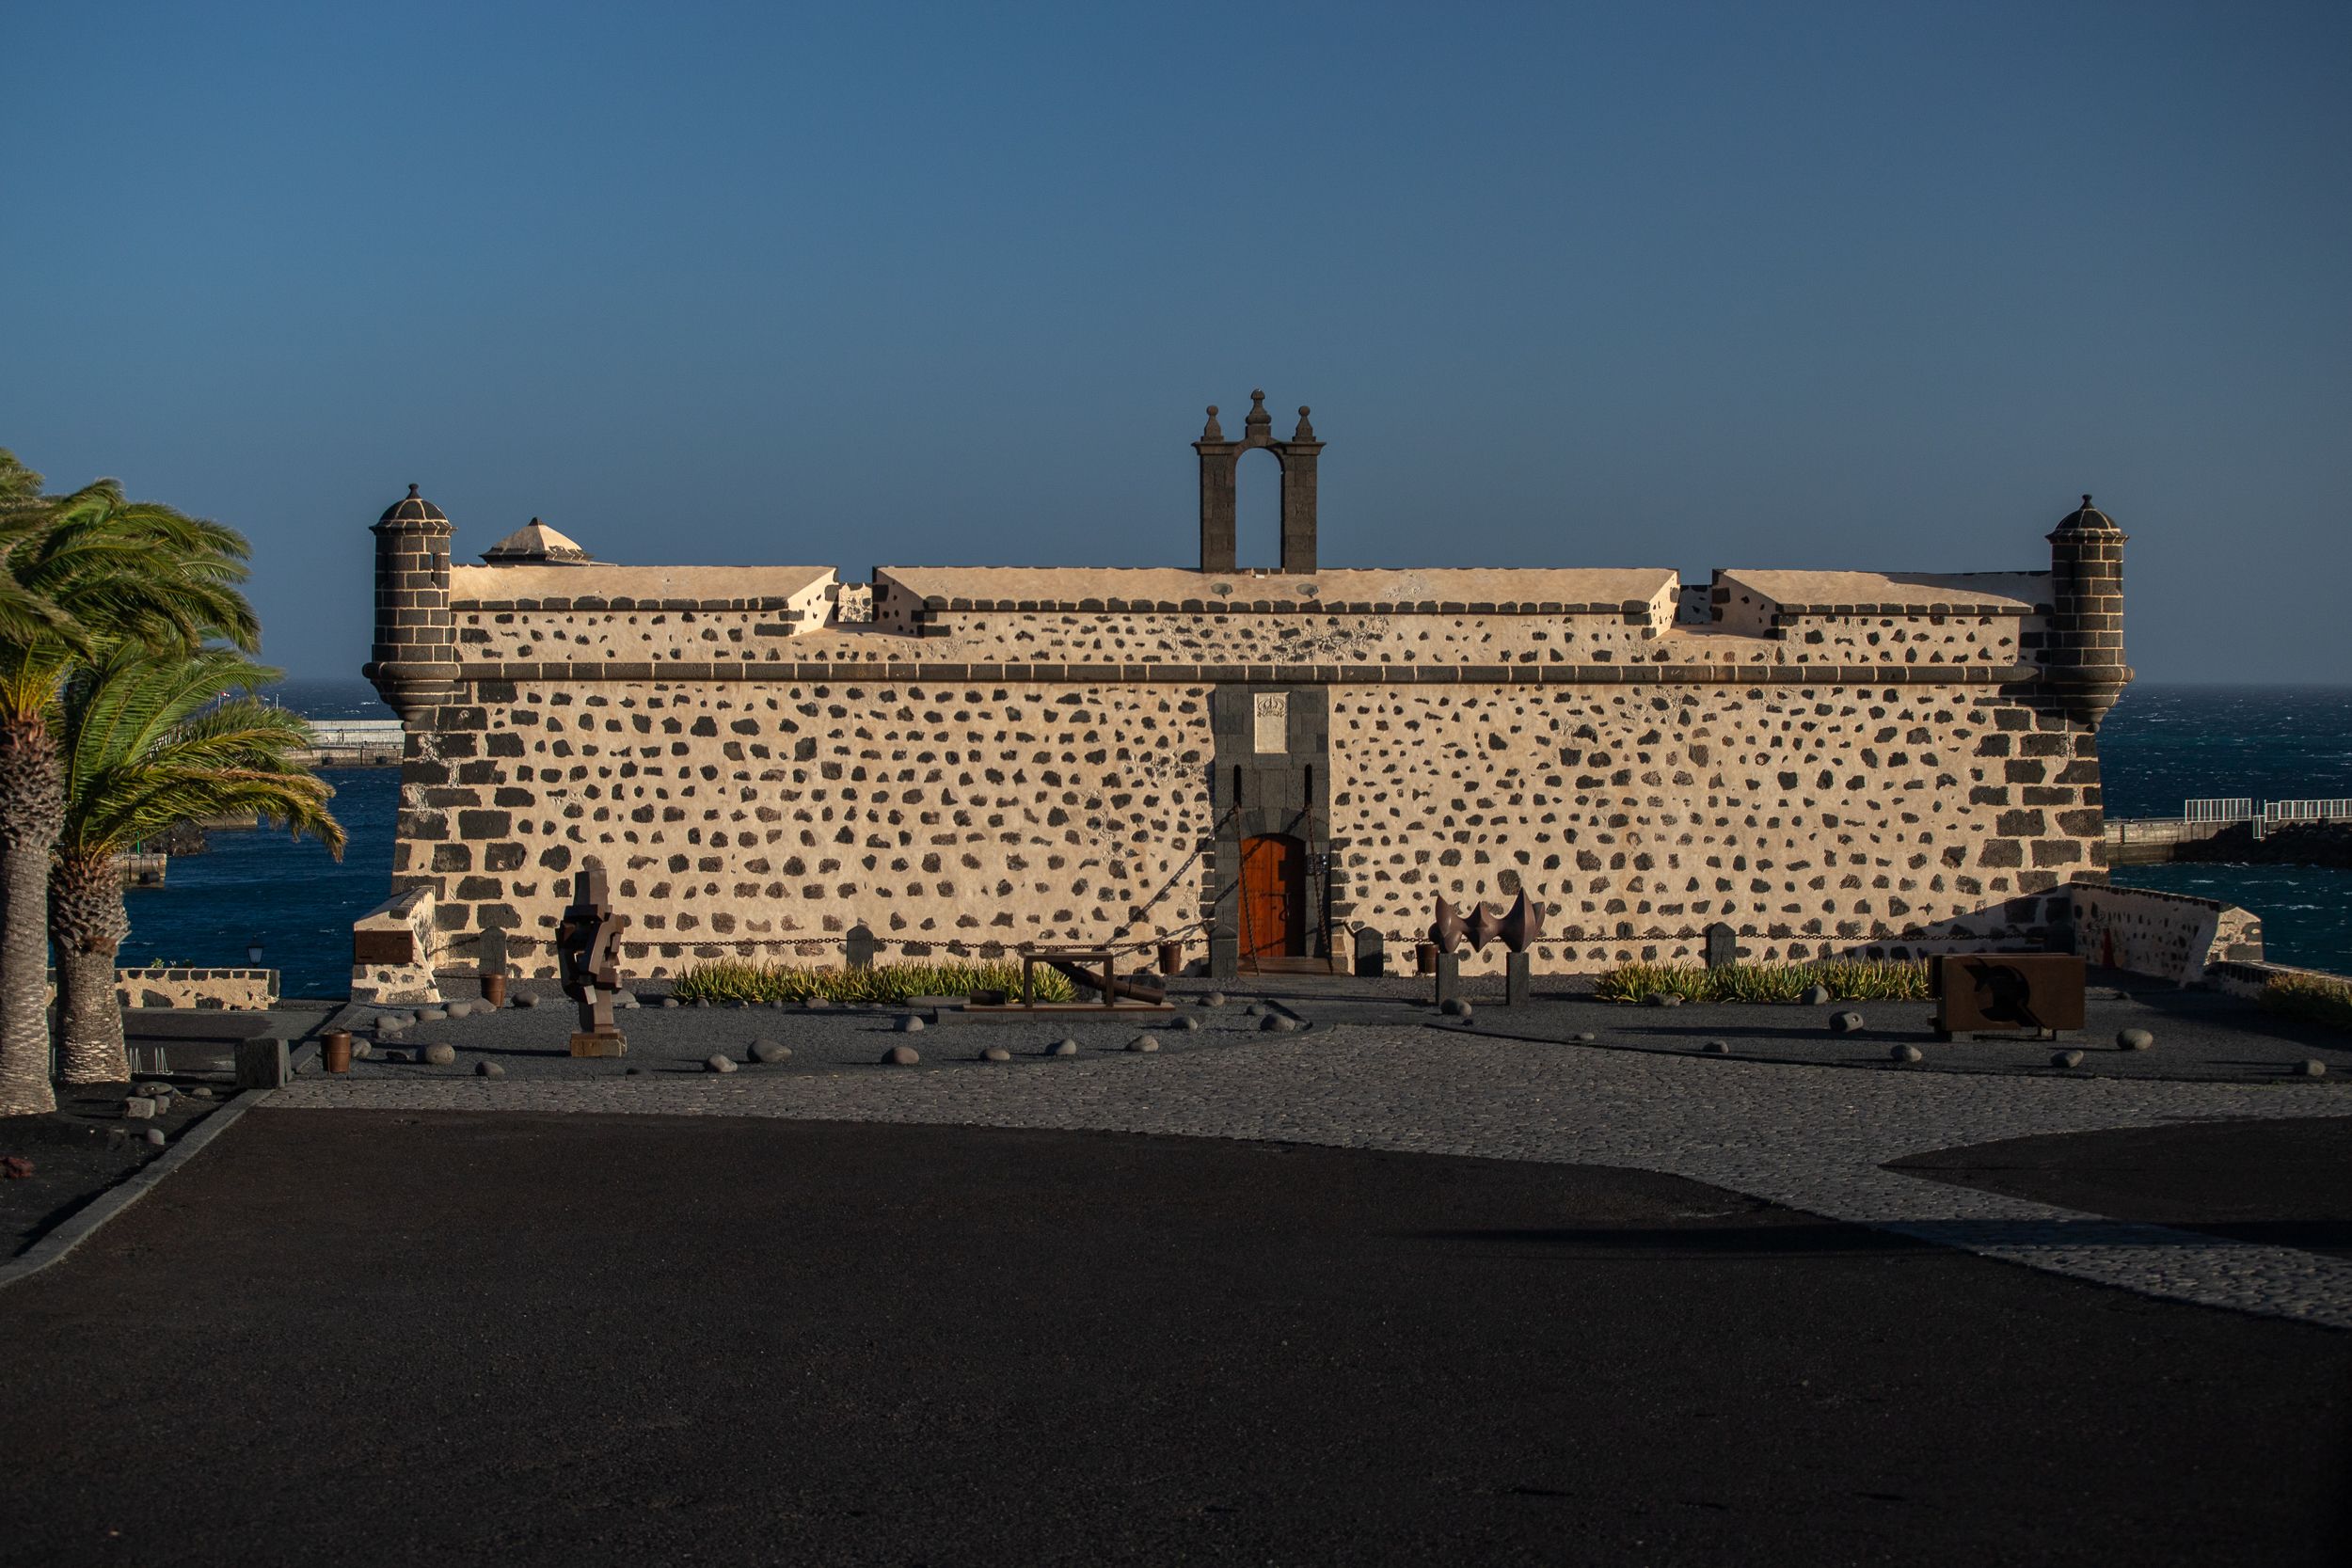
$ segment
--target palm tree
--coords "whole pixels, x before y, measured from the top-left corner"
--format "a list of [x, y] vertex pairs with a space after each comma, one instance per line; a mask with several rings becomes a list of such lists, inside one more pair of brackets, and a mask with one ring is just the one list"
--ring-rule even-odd
[[259, 626], [235, 584], [245, 577], [246, 542], [234, 531], [158, 504], [129, 501], [118, 483], [104, 479], [61, 499], [40, 495], [40, 479], [9, 454], [0, 453], [0, 1115], [44, 1112], [56, 1105], [48, 1077], [49, 1034], [45, 1003], [48, 865], [65, 810], [51, 716], [63, 678], [75, 661], [117, 641], [192, 654], [208, 637], [221, 637], [248, 651], [258, 644]]
[[334, 791], [294, 758], [311, 739], [303, 720], [251, 694], [280, 674], [228, 649], [206, 649], [191, 657], [155, 656], [128, 643], [72, 672], [62, 689], [56, 733], [63, 758], [64, 816], [50, 878], [50, 937], [56, 954], [63, 1079], [75, 1084], [119, 1081], [129, 1076], [117, 989], [116, 953], [129, 928], [118, 856], [133, 844], [189, 818], [250, 812], [300, 833], [314, 832], [339, 859], [346, 835], [326, 805]]

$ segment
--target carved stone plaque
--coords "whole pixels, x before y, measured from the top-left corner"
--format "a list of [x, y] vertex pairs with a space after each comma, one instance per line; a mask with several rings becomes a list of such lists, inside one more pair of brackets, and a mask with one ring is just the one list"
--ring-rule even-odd
[[1254, 751], [1259, 753], [1285, 753], [1288, 749], [1287, 725], [1287, 692], [1257, 693], [1254, 698]]

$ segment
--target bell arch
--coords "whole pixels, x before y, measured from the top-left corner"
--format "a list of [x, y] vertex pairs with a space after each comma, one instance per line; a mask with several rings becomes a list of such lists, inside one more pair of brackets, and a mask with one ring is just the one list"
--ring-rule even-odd
[[1209, 404], [1203, 436], [1193, 444], [1200, 461], [1200, 571], [1229, 573], [1237, 571], [1236, 470], [1242, 452], [1263, 449], [1275, 455], [1280, 468], [1280, 573], [1312, 573], [1316, 568], [1316, 494], [1318, 455], [1323, 446], [1311, 424], [1308, 405], [1299, 405], [1297, 426], [1290, 438], [1279, 440], [1272, 436], [1272, 418], [1263, 407], [1264, 392], [1254, 389], [1242, 440], [1227, 441], [1217, 420], [1217, 406]]

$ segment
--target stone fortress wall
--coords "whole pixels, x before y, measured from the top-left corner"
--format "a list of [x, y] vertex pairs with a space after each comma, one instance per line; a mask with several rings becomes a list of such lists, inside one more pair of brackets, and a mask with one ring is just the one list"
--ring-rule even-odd
[[[1664, 570], [1315, 569], [1311, 430], [1279, 443], [1255, 406], [1243, 442], [1225, 442], [1212, 414], [1201, 454], [1203, 569], [878, 568], [869, 594], [826, 568], [605, 565], [535, 520], [469, 566], [451, 565], [449, 519], [415, 494], [379, 520], [375, 681], [407, 725], [394, 893], [429, 888], [435, 961], [464, 969], [474, 934], [503, 927], [518, 971], [553, 973], [552, 931], [576, 867], [596, 857], [632, 927], [624, 952], [631, 972], [658, 975], [721, 955], [836, 963], [848, 930], [863, 923], [890, 956], [1000, 956], [1017, 944], [1178, 942], [1219, 974], [1266, 933], [1242, 930], [1241, 860], [1257, 834], [1282, 834], [1303, 853], [1301, 955], [1345, 955], [1358, 929], [1378, 932], [1395, 956], [1426, 929], [1436, 898], [1506, 903], [1523, 889], [1548, 910], [1535, 966], [1554, 973], [1696, 955], [1718, 920], [1757, 958], [2042, 942], [2067, 921], [2069, 879], [2104, 879], [2096, 726], [2121, 687], [2121, 531], [2087, 503], [2053, 532], [2050, 572], [1949, 576], [1723, 570], [1703, 590]], [[1284, 569], [1231, 570], [1231, 456], [1256, 444], [1284, 460]]]

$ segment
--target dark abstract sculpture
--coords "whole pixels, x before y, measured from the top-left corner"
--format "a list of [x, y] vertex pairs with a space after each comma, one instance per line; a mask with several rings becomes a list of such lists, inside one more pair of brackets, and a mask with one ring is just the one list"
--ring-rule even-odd
[[1509, 911], [1498, 916], [1483, 901], [1466, 922], [1460, 911], [1440, 896], [1429, 936], [1441, 953], [1454, 953], [1466, 939], [1474, 950], [1482, 952], [1489, 942], [1500, 941], [1510, 953], [1525, 953], [1540, 939], [1542, 931], [1542, 906], [1531, 902], [1522, 889]]
[[1454, 954], [1470, 935], [1471, 927], [1463, 918], [1459, 911], [1441, 896], [1437, 901], [1436, 916], [1429, 929], [1429, 939], [1436, 946], [1439, 955]]
[[612, 1021], [612, 1002], [620, 988], [618, 952], [620, 933], [628, 926], [628, 917], [611, 909], [603, 868], [592, 863], [576, 873], [572, 905], [563, 912], [556, 936], [562, 989], [579, 1006], [579, 1029], [571, 1036], [570, 1053], [576, 1056], [618, 1056], [627, 1054], [627, 1042]]

